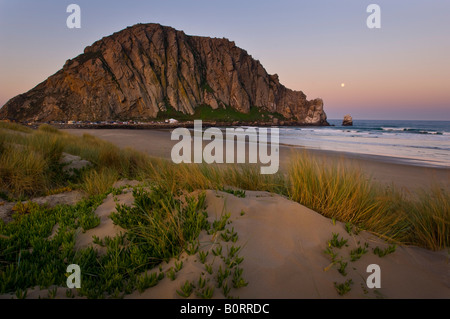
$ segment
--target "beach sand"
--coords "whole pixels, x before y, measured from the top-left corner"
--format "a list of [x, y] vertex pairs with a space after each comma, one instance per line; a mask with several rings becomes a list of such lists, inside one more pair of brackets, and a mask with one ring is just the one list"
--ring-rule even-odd
[[[394, 253], [379, 258], [372, 250], [377, 247], [384, 249], [389, 245], [371, 233], [363, 231], [357, 234], [348, 234], [343, 223], [333, 221], [299, 204], [279, 195], [257, 191], [247, 191], [244, 199], [225, 192], [206, 189], [206, 202], [209, 223], [220, 219], [223, 214], [231, 214], [225, 229], [238, 233], [236, 242], [222, 240], [220, 233], [212, 234], [202, 231], [199, 238], [199, 250], [208, 254], [203, 264], [198, 253], [190, 255], [184, 252], [178, 260], [173, 259], [147, 272], [165, 273], [165, 277], [155, 286], [141, 292], [136, 291], [124, 298], [143, 299], [168, 299], [181, 298], [176, 291], [187, 281], [194, 283], [197, 287], [189, 298], [197, 298], [196, 293], [202, 291], [197, 283], [200, 277], [206, 281], [205, 287], [215, 287], [212, 298], [225, 298], [223, 291], [216, 286], [219, 269], [225, 270], [225, 261], [232, 247], [240, 247], [236, 256], [244, 258], [242, 262], [232, 269], [226, 281], [230, 289], [228, 296], [244, 299], [332, 299], [337, 298], [364, 299], [387, 298], [450, 298], [449, 256], [447, 251], [433, 252], [417, 247], [397, 247]], [[117, 196], [109, 195], [95, 211], [101, 219], [100, 225], [76, 236], [76, 249], [92, 246], [102, 254], [102, 249], [91, 241], [94, 235], [101, 239], [126, 231], [112, 223], [109, 217], [116, 204], [133, 205], [133, 196], [130, 187]], [[339, 263], [332, 264], [330, 257], [325, 252], [334, 233], [347, 240], [347, 246], [335, 250], [347, 265], [344, 275], [338, 271]], [[372, 272], [367, 272], [367, 267], [373, 264], [380, 266], [380, 288], [369, 288], [366, 281]], [[232, 278], [236, 267], [243, 269], [242, 277], [247, 285], [238, 289], [234, 288]], [[358, 260], [350, 262], [350, 251], [367, 243], [367, 252]], [[36, 287], [28, 292], [27, 298], [46, 298], [50, 290]], [[341, 297], [335, 288], [335, 283], [340, 284], [351, 279], [351, 290]], [[182, 266], [173, 280], [166, 274], [182, 262]], [[56, 298], [66, 298], [66, 287], [59, 287]], [[215, 256], [213, 251], [222, 246], [221, 255]], [[205, 265], [212, 265], [212, 274], [208, 273]], [[11, 298], [13, 295], [4, 295], [0, 298]], [[198, 195], [198, 191], [190, 195]]]
[[[322, 162], [326, 165], [340, 161], [350, 167], [360, 168], [366, 175], [386, 186], [394, 185], [406, 193], [417, 190], [421, 188], [428, 188], [433, 185], [438, 184], [450, 191], [450, 168], [437, 168], [408, 164], [400, 159], [387, 157], [345, 153], [312, 149], [307, 149], [309, 154]], [[130, 147], [148, 154], [155, 157], [159, 157], [167, 159], [171, 159], [171, 148], [179, 141], [172, 141], [171, 138], [170, 130], [134, 130], [112, 129], [101, 130], [95, 129], [64, 129], [68, 133], [81, 136], [86, 133], [110, 142], [122, 148]], [[289, 164], [296, 153], [305, 151], [305, 149], [282, 145], [280, 145], [280, 153], [279, 158], [281, 171], [287, 171]]]
[[[240, 255], [245, 258], [240, 267], [244, 268], [243, 277], [248, 284], [245, 288], [231, 289], [230, 295], [244, 299], [249, 298], [266, 299], [329, 298], [340, 298], [333, 283], [341, 283], [349, 279], [353, 282], [351, 291], [343, 297], [348, 298], [450, 298], [450, 283], [448, 275], [448, 255], [444, 252], [433, 253], [417, 247], [398, 247], [395, 252], [382, 258], [373, 254], [372, 249], [376, 247], [385, 248], [387, 244], [375, 236], [363, 231], [357, 235], [349, 235], [340, 221], [333, 224], [331, 220], [299, 204], [277, 195], [264, 192], [248, 191], [243, 199], [224, 192], [209, 190], [206, 193], [207, 210], [211, 220], [217, 219], [225, 212], [231, 213], [230, 223], [226, 228], [235, 230], [240, 238], [234, 243], [224, 243], [220, 238], [209, 236], [202, 232], [200, 239], [200, 249], [209, 253], [205, 264], [212, 263], [215, 275], [221, 258], [213, 256], [212, 251], [222, 244], [225, 257], [230, 246], [241, 247]], [[156, 286], [142, 293], [136, 292], [125, 298], [179, 298], [176, 292], [186, 280], [196, 283], [201, 275], [214, 281], [213, 276], [208, 276], [197, 255], [191, 256], [184, 254], [181, 258], [184, 265], [173, 282], [166, 277]], [[339, 253], [348, 263], [346, 277], [339, 273], [336, 265], [330, 267], [330, 258], [324, 253], [333, 232], [348, 240], [348, 247], [340, 248]], [[366, 271], [369, 264], [378, 264], [381, 270], [381, 288], [368, 289], [365, 281], [369, 275]], [[348, 261], [350, 250], [365, 243], [369, 243], [368, 252], [361, 259], [355, 262]], [[225, 297], [216, 287], [214, 297], [219, 298]], [[163, 266], [163, 271], [175, 265], [173, 261]]]

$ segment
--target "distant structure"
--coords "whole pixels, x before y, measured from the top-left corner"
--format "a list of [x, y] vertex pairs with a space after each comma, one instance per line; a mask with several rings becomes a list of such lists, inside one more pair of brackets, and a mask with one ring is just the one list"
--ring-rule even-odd
[[352, 116], [348, 114], [346, 116], [345, 114], [342, 124], [344, 126], [353, 126], [353, 123]]

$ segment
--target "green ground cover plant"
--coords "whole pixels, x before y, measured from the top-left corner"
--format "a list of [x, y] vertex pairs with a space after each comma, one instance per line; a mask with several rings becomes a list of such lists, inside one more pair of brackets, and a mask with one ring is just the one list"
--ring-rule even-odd
[[249, 113], [242, 113], [228, 106], [221, 106], [216, 109], [212, 109], [209, 105], [201, 105], [195, 108], [194, 113], [192, 115], [177, 111], [171, 106], [166, 103], [166, 111], [159, 112], [156, 119], [159, 120], [163, 120], [171, 118], [181, 121], [189, 121], [198, 120], [220, 122], [231, 122], [238, 121], [247, 122], [262, 121], [271, 122], [272, 118], [276, 118], [280, 120], [287, 120], [282, 114], [265, 110], [258, 107], [250, 107]]

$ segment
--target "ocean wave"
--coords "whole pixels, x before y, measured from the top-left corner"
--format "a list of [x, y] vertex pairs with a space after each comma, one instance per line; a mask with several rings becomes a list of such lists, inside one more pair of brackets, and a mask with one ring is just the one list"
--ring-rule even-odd
[[401, 132], [412, 133], [421, 134], [440, 135], [446, 135], [448, 134], [444, 134], [449, 132], [431, 131], [425, 130], [417, 128], [411, 128], [407, 127], [403, 128], [403, 127], [398, 128], [394, 127], [381, 127], [381, 130], [388, 132]]
[[384, 131], [405, 131], [411, 128], [404, 128], [388, 127], [381, 127], [380, 129]]
[[280, 128], [280, 143], [300, 147], [354, 153], [403, 158], [409, 158], [424, 165], [436, 165], [450, 168], [450, 121], [444, 122], [430, 122], [396, 121], [387, 122], [377, 121], [362, 121], [351, 127], [343, 127], [338, 123], [333, 127]]

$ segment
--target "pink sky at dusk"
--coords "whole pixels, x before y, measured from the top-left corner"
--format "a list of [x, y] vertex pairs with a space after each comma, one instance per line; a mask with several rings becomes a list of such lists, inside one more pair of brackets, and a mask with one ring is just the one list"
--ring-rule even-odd
[[[450, 120], [450, 36], [449, 1], [375, 1], [381, 8], [381, 29], [369, 29], [366, 24], [366, 6], [374, 2], [357, 0], [343, 1], [229, 1], [225, 3], [203, 1], [71, 1], [46, 0], [37, 2], [25, 1], [0, 1], [0, 106], [18, 94], [26, 92], [60, 69], [67, 59], [75, 57], [96, 40], [134, 24], [152, 22], [171, 26], [188, 34], [228, 38], [261, 62], [270, 74], [278, 73], [282, 84], [291, 89], [303, 91], [310, 99], [322, 97], [328, 117], [338, 119], [349, 113], [360, 119], [405, 119]], [[82, 28], [75, 30], [66, 28], [66, 7], [71, 3], [78, 3], [82, 10]]]

